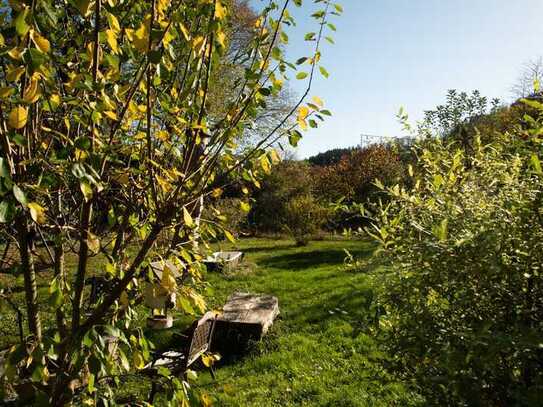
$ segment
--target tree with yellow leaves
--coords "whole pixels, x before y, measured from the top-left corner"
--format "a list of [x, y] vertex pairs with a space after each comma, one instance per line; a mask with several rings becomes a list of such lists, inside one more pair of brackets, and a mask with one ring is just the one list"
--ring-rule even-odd
[[[204, 255], [202, 245], [193, 244], [217, 234], [221, 228], [219, 220], [201, 223], [199, 233], [191, 233], [199, 224], [196, 219], [207, 196], [221, 194], [221, 181], [236, 172], [248, 183], [255, 184], [278, 158], [271, 146], [287, 134], [294, 145], [302, 134], [296, 128], [314, 127], [327, 113], [319, 99], [304, 104], [315, 73], [328, 74], [320, 64], [320, 45], [324, 30], [336, 29], [329, 20], [342, 9], [328, 0], [312, 0], [323, 8], [312, 15], [318, 30], [305, 36], [312, 49], [309, 55], [289, 63], [282, 46], [289, 42], [285, 31], [294, 22], [288, 8], [302, 5], [302, 0], [269, 1], [258, 14], [247, 40], [228, 61], [244, 69], [219, 109], [210, 114], [210, 95], [214, 78], [220, 77], [230, 45], [231, 2], [220, 0], [12, 0], [0, 10], [0, 148], [0, 219], [5, 240], [17, 246], [20, 261], [17, 266], [24, 278], [25, 309], [29, 327], [23, 343], [12, 344], [2, 377], [16, 388], [23, 381], [33, 388], [34, 403], [65, 405], [76, 399], [110, 400], [116, 377], [137, 371], [150, 357], [150, 345], [137, 323], [136, 317], [150, 260], [166, 259], [177, 265], [184, 275], [178, 285], [168, 284], [177, 291], [178, 305], [187, 312], [205, 309], [200, 290]], [[307, 81], [307, 91], [251, 148], [238, 152], [239, 137], [266, 108], [266, 101], [280, 93], [284, 83], [294, 77]], [[105, 273], [116, 284], [85, 313], [86, 282], [90, 273]], [[46, 298], [41, 298], [36, 285], [36, 252], [45, 252], [52, 275]], [[165, 392], [174, 403], [185, 403], [191, 395], [184, 381], [164, 380]], [[116, 336], [121, 344], [116, 359], [105, 351], [104, 336]], [[90, 258], [99, 256], [105, 270], [90, 270]], [[50, 312], [53, 316], [42, 330], [42, 317]], [[68, 268], [67, 255], [76, 259], [74, 269]], [[284, 126], [297, 111], [297, 122]], [[296, 74], [298, 66], [305, 68], [304, 75]]]

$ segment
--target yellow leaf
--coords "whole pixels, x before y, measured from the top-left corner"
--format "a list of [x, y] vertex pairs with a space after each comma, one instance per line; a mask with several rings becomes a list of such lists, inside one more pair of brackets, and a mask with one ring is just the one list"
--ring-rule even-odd
[[14, 93], [15, 90], [13, 88], [7, 87], [1, 87], [0, 90], [0, 98], [6, 98], [10, 96]]
[[227, 229], [223, 230], [223, 232], [225, 236], [231, 243], [235, 243], [235, 239], [231, 233], [227, 230], [225, 230]]
[[307, 117], [309, 113], [309, 109], [307, 107], [303, 106], [299, 108], [298, 115], [298, 119], [301, 120], [305, 120]]
[[89, 232], [86, 240], [87, 246], [94, 254], [98, 254], [100, 250], [100, 243], [99, 238], [95, 235]]
[[261, 166], [265, 173], [268, 174], [271, 172], [271, 167], [267, 156], [266, 155], [262, 155], [260, 158], [260, 160]]
[[269, 152], [269, 153], [272, 163], [274, 163], [274, 164], [280, 161], [281, 161], [281, 159], [276, 149], [271, 149]]
[[34, 103], [40, 98], [41, 94], [39, 91], [38, 83], [37, 79], [33, 78], [30, 82], [26, 89], [24, 90], [23, 95], [23, 100], [28, 103], [30, 104]]
[[190, 35], [186, 27], [181, 23], [180, 22], [179, 26], [184, 37], [186, 41], [190, 41]]
[[315, 104], [320, 107], [323, 107], [324, 105], [324, 103], [322, 99], [317, 96], [314, 96], [312, 99]]
[[118, 54], [119, 52], [117, 39], [117, 35], [115, 31], [111, 29], [107, 29], [106, 32], [106, 39], [114, 54]]
[[167, 47], [175, 38], [176, 37], [172, 34], [170, 29], [168, 29], [164, 34], [164, 36], [162, 42], [165, 47]]
[[20, 128], [24, 127], [27, 121], [27, 114], [28, 116], [27, 108], [20, 106], [11, 110], [8, 117], [8, 123], [9, 127], [16, 129], [20, 129]]
[[157, 8], [158, 20], [160, 21], [164, 19], [166, 12], [166, 11], [170, 4], [170, 0], [158, 0], [157, 4]]
[[23, 66], [17, 67], [9, 66], [7, 69], [6, 79], [10, 82], [17, 82], [25, 71], [25, 67]]
[[45, 38], [35, 31], [33, 29], [31, 32], [31, 37], [34, 43], [39, 50], [44, 53], [48, 53], [50, 50], [50, 42]]
[[144, 366], [144, 360], [141, 353], [139, 352], [134, 352], [133, 357], [133, 364], [136, 368], [137, 369], [142, 369]]
[[221, 31], [217, 33], [217, 40], [222, 47], [225, 47], [226, 34], [222, 31]]
[[121, 28], [118, 20], [115, 15], [114, 15], [110, 13], [108, 16], [109, 25], [111, 29], [112, 30], [116, 33], [120, 32], [121, 30]]
[[192, 47], [195, 52], [199, 54], [203, 51], [204, 41], [205, 40], [203, 36], [199, 36], [195, 38], [194, 38], [192, 42]]
[[240, 206], [241, 210], [247, 213], [249, 212], [251, 208], [249, 204], [245, 202], [241, 201], [243, 202], [240, 202]]
[[217, 1], [215, 8], [215, 18], [221, 20], [225, 18], [227, 13], [227, 9], [222, 5], [220, 1]]
[[60, 95], [58, 94], [53, 94], [52, 96], [51, 94], [49, 101], [53, 109], [55, 109], [60, 105], [61, 101]]
[[194, 304], [199, 310], [202, 313], [204, 313], [206, 309], [206, 304], [204, 299], [203, 296], [191, 290], [189, 294]]
[[145, 20], [141, 25], [139, 29], [134, 32], [132, 41], [134, 46], [138, 51], [142, 52], [146, 52], [148, 47], [149, 34], [150, 16], [147, 16]]
[[186, 207], [183, 207], [183, 216], [185, 224], [189, 227], [189, 228], [194, 226], [194, 222], [190, 214], [187, 210]]
[[5, 45], [5, 41], [3, 36], [4, 35], [0, 34], [0, 46], [4, 46]]
[[103, 114], [112, 120], [116, 121], [117, 120], [118, 120], [116, 113], [112, 111], [104, 111]]
[[202, 360], [203, 364], [207, 367], [211, 367], [215, 361], [213, 357], [210, 355], [204, 354], [206, 355], [202, 355]]
[[217, 198], [221, 196], [223, 191], [219, 188], [214, 188], [216, 189], [213, 189], [212, 193], [212, 197]]
[[36, 223], [41, 224], [45, 223], [46, 220], [45, 215], [45, 210], [42, 206], [35, 202], [31, 202], [27, 205], [28, 207], [32, 218]]
[[16, 60], [18, 60], [22, 59], [22, 55], [24, 51], [25, 50], [17, 47], [13, 47], [8, 53], [8, 55], [12, 58]]
[[177, 288], [177, 284], [175, 279], [169, 267], [165, 265], [163, 269], [162, 277], [160, 285], [169, 293], [173, 293], [175, 292]]

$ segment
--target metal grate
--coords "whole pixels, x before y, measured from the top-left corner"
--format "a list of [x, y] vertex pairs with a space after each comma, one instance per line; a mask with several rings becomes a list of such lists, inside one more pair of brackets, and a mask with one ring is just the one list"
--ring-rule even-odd
[[213, 330], [214, 320], [208, 320], [203, 323], [197, 326], [194, 331], [190, 345], [188, 353], [187, 362], [187, 367], [195, 361], [205, 352], [209, 349], [212, 332]]

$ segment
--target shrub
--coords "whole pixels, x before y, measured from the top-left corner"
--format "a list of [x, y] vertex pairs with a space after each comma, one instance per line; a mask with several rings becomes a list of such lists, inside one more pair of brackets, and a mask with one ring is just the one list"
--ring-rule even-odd
[[300, 196], [312, 194], [314, 183], [311, 176], [310, 167], [306, 164], [302, 162], [292, 161], [283, 161], [272, 168], [271, 173], [263, 180], [261, 189], [254, 196], [255, 201], [250, 214], [250, 220], [254, 227], [260, 232], [281, 232], [283, 228], [283, 224], [281, 220], [285, 218], [286, 204], [294, 198]]
[[284, 209], [284, 217], [281, 222], [284, 228], [294, 239], [297, 245], [302, 246], [307, 245], [310, 235], [318, 231], [325, 222], [327, 218], [327, 209], [320, 204], [309, 194], [294, 197], [287, 202]]
[[385, 188], [391, 201], [380, 207], [377, 214], [378, 223], [371, 234], [381, 242], [381, 253], [390, 265], [381, 299], [388, 313], [380, 321], [399, 368], [416, 379], [432, 401], [441, 405], [536, 405], [543, 395], [543, 300], [543, 283], [540, 275], [543, 258], [542, 176], [540, 139], [541, 129], [540, 121], [533, 121], [535, 128], [528, 130], [517, 129], [515, 134], [495, 135], [492, 143], [484, 145], [476, 137], [470, 154], [457, 143], [447, 144], [439, 139], [426, 143], [424, 148], [417, 151], [419, 159], [416, 173], [411, 170], [414, 186], [409, 189], [398, 186]]

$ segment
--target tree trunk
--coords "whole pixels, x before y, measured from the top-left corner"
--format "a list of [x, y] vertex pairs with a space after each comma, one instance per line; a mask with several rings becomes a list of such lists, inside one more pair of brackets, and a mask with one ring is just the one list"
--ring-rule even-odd
[[41, 329], [41, 325], [38, 305], [37, 300], [37, 292], [36, 279], [33, 258], [31, 252], [32, 240], [27, 221], [23, 214], [17, 218], [16, 223], [22, 271], [24, 278], [24, 284], [26, 304], [27, 311], [28, 325], [30, 333], [34, 335], [35, 339], [39, 342], [42, 336]]

